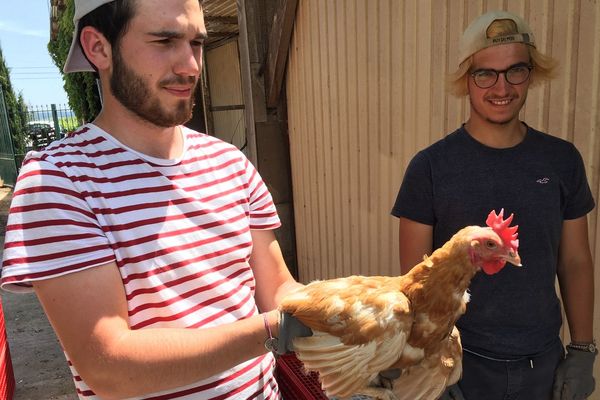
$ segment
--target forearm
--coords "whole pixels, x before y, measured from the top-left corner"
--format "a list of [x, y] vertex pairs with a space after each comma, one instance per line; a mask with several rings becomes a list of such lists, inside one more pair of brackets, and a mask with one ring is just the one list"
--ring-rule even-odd
[[591, 342], [593, 338], [594, 287], [594, 280], [593, 269], [590, 263], [578, 268], [570, 267], [568, 273], [559, 273], [559, 280], [560, 288], [563, 304], [569, 327], [570, 336], [573, 342]]
[[289, 271], [286, 265], [278, 243], [275, 238], [273, 231], [252, 230], [252, 237], [254, 246], [250, 262], [256, 281], [256, 303], [261, 311], [267, 311], [276, 309], [285, 295], [296, 288], [303, 285], [296, 282]]
[[[264, 342], [267, 337], [262, 314], [232, 323], [213, 328], [203, 329], [160, 329], [124, 330], [110, 341], [100, 340], [90, 346], [97, 350], [79, 354], [73, 358], [73, 362], [79, 373], [95, 392], [103, 398], [124, 398], [142, 395], [190, 384], [221, 372], [250, 359], [266, 353]], [[278, 333], [277, 326], [278, 316], [276, 312], [269, 312], [267, 316], [274, 335]]]

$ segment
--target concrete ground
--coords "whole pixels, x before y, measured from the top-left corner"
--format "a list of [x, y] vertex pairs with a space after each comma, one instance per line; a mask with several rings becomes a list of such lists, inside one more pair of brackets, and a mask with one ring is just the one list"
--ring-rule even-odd
[[[67, 363], [58, 341], [39, 303], [35, 294], [17, 294], [1, 291], [1, 298], [5, 321], [7, 334], [16, 383], [14, 400], [73, 400], [78, 399]], [[0, 244], [4, 244], [4, 231], [6, 223], [6, 218], [12, 193], [9, 187], [0, 187]]]

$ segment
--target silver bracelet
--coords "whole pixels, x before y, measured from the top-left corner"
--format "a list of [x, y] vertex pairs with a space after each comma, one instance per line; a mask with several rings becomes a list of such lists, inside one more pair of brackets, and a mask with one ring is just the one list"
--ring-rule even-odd
[[273, 337], [271, 329], [267, 319], [267, 315], [268, 314], [264, 313], [262, 314], [265, 328], [266, 331], [268, 336], [264, 343], [265, 348], [269, 351], [271, 352], [275, 352], [277, 351], [278, 343], [278, 338], [274, 337]]
[[597, 353], [598, 350], [596, 344], [595, 340], [594, 340], [590, 343], [578, 343], [572, 342], [567, 345], [567, 349], [572, 349], [593, 353]]

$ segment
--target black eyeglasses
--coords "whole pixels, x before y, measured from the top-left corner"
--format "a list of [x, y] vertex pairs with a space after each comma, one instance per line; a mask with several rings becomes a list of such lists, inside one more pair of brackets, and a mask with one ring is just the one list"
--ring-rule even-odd
[[504, 74], [506, 81], [513, 85], [518, 85], [523, 83], [528, 79], [533, 66], [524, 63], [511, 66], [510, 68], [504, 70], [484, 69], [480, 69], [476, 70], [471, 73], [475, 84], [480, 88], [485, 89], [489, 88], [495, 85], [500, 74]]

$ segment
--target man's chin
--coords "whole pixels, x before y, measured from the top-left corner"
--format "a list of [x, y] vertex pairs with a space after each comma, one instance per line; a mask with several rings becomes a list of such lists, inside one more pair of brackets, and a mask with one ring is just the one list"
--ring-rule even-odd
[[492, 124], [496, 125], [500, 125], [502, 126], [507, 125], [514, 121], [516, 119], [513, 117], [508, 117], [506, 118], [487, 118], [487, 121]]

